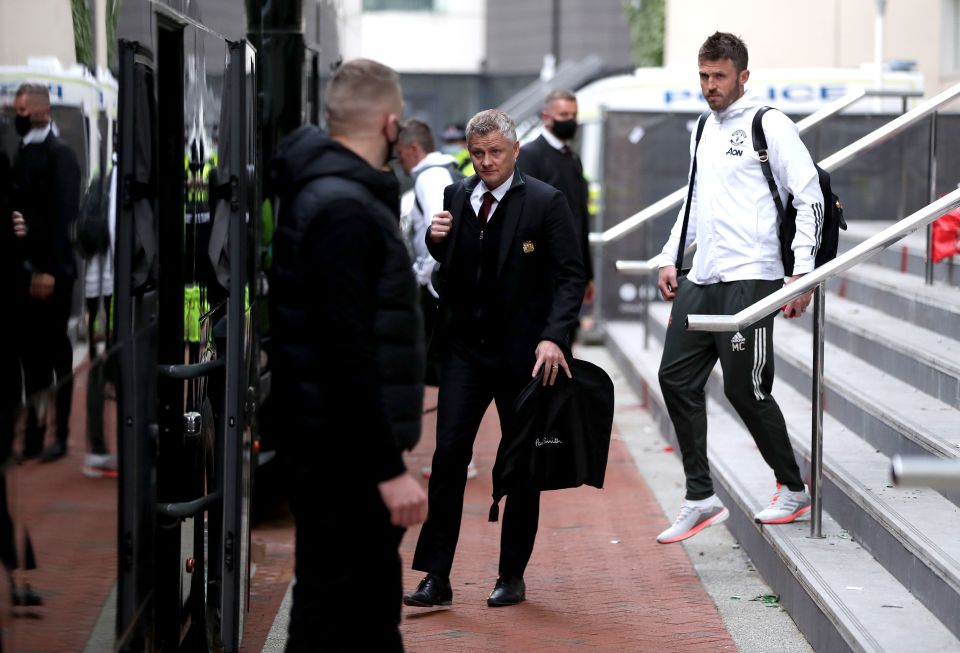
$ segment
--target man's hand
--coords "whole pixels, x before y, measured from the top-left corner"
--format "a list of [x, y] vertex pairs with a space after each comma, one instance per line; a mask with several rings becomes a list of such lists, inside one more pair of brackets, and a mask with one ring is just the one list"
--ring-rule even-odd
[[583, 300], [583, 304], [589, 305], [593, 303], [595, 298], [595, 284], [592, 280], [587, 283], [585, 291]]
[[[812, 289], [785, 305], [782, 310], [786, 318], [792, 318], [801, 317], [808, 306], [814, 293], [814, 289]], [[804, 275], [795, 275], [786, 280], [785, 285], [795, 281]]]
[[438, 243], [447, 237], [452, 227], [453, 217], [449, 211], [443, 211], [433, 216], [430, 228], [430, 238], [433, 243]]
[[560, 367], [564, 370], [568, 378], [573, 378], [561, 348], [555, 343], [548, 340], [541, 340], [536, 349], [536, 353], [537, 359], [531, 376], [535, 378], [540, 371], [541, 367], [545, 367], [545, 372], [543, 378], [543, 385], [553, 385], [557, 377]]
[[55, 279], [52, 275], [44, 273], [34, 273], [31, 278], [30, 291], [30, 296], [36, 299], [45, 300], [53, 293], [55, 285]]
[[408, 473], [404, 473], [398, 476], [378, 484], [378, 490], [384, 502], [390, 513], [391, 522], [394, 526], [408, 528], [424, 521], [427, 513], [427, 496], [418, 482]]
[[18, 238], [24, 238], [27, 234], [27, 226], [23, 216], [20, 212], [14, 210], [11, 214], [14, 235]]
[[667, 265], [659, 269], [659, 274], [658, 287], [661, 293], [662, 298], [667, 301], [672, 301], [675, 297], [678, 284], [677, 278], [676, 267], [672, 265]]

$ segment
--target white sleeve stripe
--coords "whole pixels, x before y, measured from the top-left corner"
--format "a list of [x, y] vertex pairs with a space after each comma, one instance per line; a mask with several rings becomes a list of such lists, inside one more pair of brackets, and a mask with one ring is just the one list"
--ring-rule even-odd
[[765, 366], [766, 346], [766, 328], [762, 327], [755, 330], [754, 335], [754, 362], [752, 374], [753, 388], [755, 397], [759, 402], [764, 399], [761, 386], [761, 377], [762, 371]]
[[817, 202], [812, 205], [812, 208], [815, 219], [815, 243], [812, 249], [812, 256], [815, 257], [822, 242], [822, 233], [824, 218], [823, 206], [821, 202]]

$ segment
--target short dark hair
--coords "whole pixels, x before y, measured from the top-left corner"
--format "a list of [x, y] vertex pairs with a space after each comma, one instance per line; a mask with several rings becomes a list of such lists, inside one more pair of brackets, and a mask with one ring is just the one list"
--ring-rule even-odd
[[50, 102], [49, 90], [45, 85], [32, 83], [23, 83], [18, 88], [15, 94], [16, 98], [26, 95], [34, 98], [38, 98], [44, 105], [49, 106]]
[[431, 128], [428, 124], [421, 120], [412, 118], [405, 122], [398, 138], [398, 143], [405, 145], [416, 143], [422, 148], [424, 153], [429, 154], [435, 150], [435, 143]]
[[549, 108], [552, 102], [559, 100], [571, 101], [576, 102], [576, 95], [571, 91], [564, 89], [556, 89], [547, 94], [544, 103], [544, 109]]
[[698, 53], [698, 61], [715, 61], [725, 59], [732, 60], [738, 73], [748, 68], [748, 52], [744, 41], [739, 37], [730, 33], [721, 32], [717, 31], [705, 40]]

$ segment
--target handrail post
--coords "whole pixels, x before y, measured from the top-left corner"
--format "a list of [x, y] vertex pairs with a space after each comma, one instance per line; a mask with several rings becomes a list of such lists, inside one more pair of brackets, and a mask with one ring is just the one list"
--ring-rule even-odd
[[650, 329], [649, 325], [650, 299], [650, 271], [640, 277], [641, 279], [638, 285], [638, 289], [641, 294], [643, 337], [643, 348], [645, 352], [649, 349], [649, 333]]
[[[936, 189], [937, 159], [936, 155], [937, 143], [937, 113], [935, 110], [930, 117], [928, 178], [929, 190], [929, 203], [936, 200]], [[932, 285], [934, 281], [932, 222], [926, 228], [925, 273], [925, 285]]]
[[[593, 328], [594, 332], [600, 343], [604, 342], [606, 332], [603, 306], [606, 289], [606, 242], [599, 240], [590, 245], [593, 249], [593, 259], [594, 299], [592, 308]], [[601, 186], [600, 194], [597, 200], [597, 214], [588, 218], [589, 231], [598, 227], [605, 228], [606, 214], [606, 207], [605, 172], [603, 159], [601, 155], [598, 170]], [[602, 104], [600, 108], [601, 120], [601, 143], [605, 145], [608, 131], [607, 122], [607, 110]]]
[[822, 484], [823, 454], [823, 392], [824, 333], [825, 317], [825, 282], [821, 282], [815, 289], [814, 300], [813, 349], [812, 372], [812, 430], [810, 490], [812, 502], [811, 511], [811, 538], [822, 538]]

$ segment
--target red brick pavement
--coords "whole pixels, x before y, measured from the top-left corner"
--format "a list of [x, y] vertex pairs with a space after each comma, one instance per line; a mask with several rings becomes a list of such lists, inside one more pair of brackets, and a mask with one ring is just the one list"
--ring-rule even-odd
[[292, 516], [279, 514], [276, 519], [256, 525], [252, 530], [251, 536], [255, 550], [259, 548], [262, 553], [262, 559], [257, 562], [251, 579], [249, 609], [245, 619], [244, 630], [240, 653], [261, 653], [288, 587], [293, 577], [294, 561], [294, 530]]
[[[468, 482], [460, 540], [451, 578], [454, 590], [453, 606], [435, 609], [403, 608], [402, 631], [406, 647], [411, 653], [484, 651], [549, 652], [572, 650], [619, 651], [733, 651], [737, 650], [682, 547], [657, 545], [654, 536], [668, 524], [651, 491], [640, 476], [625, 445], [615, 436], [611, 446], [604, 490], [588, 487], [543, 493], [538, 541], [525, 576], [528, 600], [519, 606], [491, 609], [484, 603], [496, 579], [500, 525], [487, 522], [492, 490], [490, 477], [500, 433], [493, 407], [483, 421], [474, 452], [480, 475]], [[408, 460], [412, 470], [428, 463], [434, 447], [435, 412], [426, 416], [423, 439]], [[403, 541], [401, 553], [407, 567], [412, 558], [419, 529], [410, 530]], [[423, 574], [406, 568], [405, 588], [413, 590]]]
[[[584, 651], [733, 651], [737, 650], [682, 547], [657, 545], [655, 537], [668, 523], [616, 432], [611, 445], [605, 489], [583, 488], [543, 493], [538, 541], [526, 575], [527, 601], [516, 607], [490, 609], [484, 603], [496, 579], [500, 526], [486, 521], [491, 503], [491, 474], [500, 432], [493, 407], [483, 420], [474, 453], [480, 476], [468, 482], [460, 541], [453, 570], [454, 602], [451, 608], [423, 609], [404, 607], [401, 630], [409, 653], [488, 651], [533, 652]], [[293, 571], [292, 523], [283, 520], [255, 528], [253, 538], [264, 543], [266, 554], [251, 584], [252, 597], [242, 652], [260, 652]], [[408, 467], [416, 473], [429, 462], [434, 447], [435, 413], [425, 415], [424, 437], [408, 458]], [[412, 590], [423, 575], [409, 568], [420, 529], [409, 530], [401, 546], [405, 587]], [[430, 391], [426, 404], [435, 404], [435, 391]]]
[[[23, 527], [28, 530], [37, 561], [37, 569], [27, 572], [17, 571], [18, 582], [27, 581], [42, 596], [44, 605], [35, 607], [11, 607], [6, 578], [2, 581], [0, 600], [0, 630], [6, 650], [41, 652], [83, 651], [116, 579], [117, 557], [117, 481], [109, 478], [91, 479], [81, 473], [86, 444], [85, 409], [86, 373], [80, 373], [75, 380], [67, 456], [53, 463], [42, 464], [33, 459], [7, 470], [8, 504], [17, 533], [18, 554], [23, 555]], [[109, 401], [105, 417], [105, 429], [108, 446], [115, 452], [115, 402]], [[47, 429], [48, 443], [53, 439], [53, 425]]]

